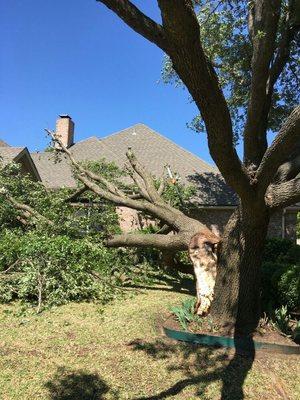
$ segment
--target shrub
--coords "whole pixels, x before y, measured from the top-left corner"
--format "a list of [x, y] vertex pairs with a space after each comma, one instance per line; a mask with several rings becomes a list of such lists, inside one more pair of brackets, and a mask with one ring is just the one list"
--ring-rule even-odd
[[264, 253], [264, 261], [262, 265], [262, 307], [269, 315], [273, 314], [275, 309], [285, 305], [290, 312], [300, 308], [300, 247], [285, 239], [271, 239], [267, 241]]
[[300, 266], [292, 265], [287, 268], [281, 276], [278, 282], [278, 289], [279, 299], [281, 303], [286, 305], [289, 310], [296, 310], [300, 309]]
[[[97, 299], [104, 303], [116, 295], [114, 288], [119, 284], [121, 273], [125, 271], [129, 262], [125, 253], [120, 250], [108, 249], [99, 243], [95, 244], [86, 239], [72, 239], [64, 235], [50, 236], [35, 232], [29, 232], [20, 237], [11, 231], [6, 231], [0, 238], [0, 249], [6, 248], [5, 256], [0, 257], [0, 268], [5, 279], [1, 279], [0, 288], [0, 301], [6, 302], [16, 298], [26, 302], [37, 304], [40, 310], [42, 305], [50, 306], [63, 304], [69, 301], [77, 301]], [[7, 271], [7, 261], [13, 266], [12, 270]], [[8, 250], [8, 242], [12, 247]]]
[[279, 261], [282, 257], [286, 256], [291, 248], [292, 248], [293, 244], [290, 240], [277, 238], [267, 239], [263, 255], [263, 261], [270, 262], [274, 262]]

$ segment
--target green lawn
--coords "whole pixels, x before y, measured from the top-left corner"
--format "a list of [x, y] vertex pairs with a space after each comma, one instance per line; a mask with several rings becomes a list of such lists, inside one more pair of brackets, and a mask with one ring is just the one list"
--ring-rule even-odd
[[102, 309], [94, 304], [71, 304], [48, 311], [38, 315], [18, 316], [19, 306], [1, 305], [0, 310], [0, 368], [0, 400], [32, 400], [137, 399], [221, 399], [239, 399], [300, 399], [300, 364], [297, 356], [258, 355], [253, 365], [246, 358], [234, 358], [226, 351], [187, 346], [170, 341], [163, 337], [160, 326], [169, 306], [181, 302], [188, 294], [173, 291], [169, 286], [164, 288], [144, 290], [136, 295], [127, 295], [126, 300], [118, 300]]

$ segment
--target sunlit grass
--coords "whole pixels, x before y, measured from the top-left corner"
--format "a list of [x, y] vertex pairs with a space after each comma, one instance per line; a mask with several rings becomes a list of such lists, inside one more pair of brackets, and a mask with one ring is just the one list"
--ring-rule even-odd
[[128, 294], [124, 300], [119, 300], [104, 307], [91, 303], [71, 304], [47, 311], [39, 315], [32, 314], [18, 315], [20, 305], [1, 305], [0, 310], [0, 396], [1, 400], [29, 400], [41, 399], [45, 400], [126, 399], [150, 398], [155, 399], [219, 399], [223, 390], [223, 399], [240, 399], [240, 391], [245, 375], [244, 399], [300, 399], [300, 367], [299, 358], [290, 356], [258, 355], [249, 374], [246, 373], [251, 365], [246, 359], [237, 359], [234, 365], [228, 366], [230, 359], [226, 351], [201, 348], [172, 342], [164, 338], [160, 326], [171, 305], [180, 303], [189, 295], [162, 289], [172, 289], [167, 287], [156, 290], [147, 290], [135, 295]]

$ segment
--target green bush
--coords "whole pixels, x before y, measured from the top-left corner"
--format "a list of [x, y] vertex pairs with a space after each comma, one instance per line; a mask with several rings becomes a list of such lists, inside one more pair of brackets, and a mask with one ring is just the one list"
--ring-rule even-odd
[[300, 310], [300, 265], [290, 265], [286, 270], [280, 277], [278, 284], [278, 289], [279, 299], [281, 303], [286, 305], [290, 310]]
[[272, 239], [268, 239], [266, 243], [263, 255], [263, 260], [267, 262], [274, 262], [278, 261], [287, 255], [289, 251], [293, 246], [293, 243], [289, 240], [285, 239], [273, 238]]
[[270, 315], [274, 312], [274, 310], [283, 306], [286, 306], [289, 311], [294, 311], [300, 309], [300, 246], [294, 244], [290, 241], [283, 239], [271, 239], [267, 241], [264, 253], [264, 261], [262, 265], [262, 309]]
[[35, 304], [40, 308], [45, 305], [50, 306], [63, 304], [69, 301], [77, 301], [98, 299], [102, 302], [106, 302], [116, 294], [115, 287], [119, 285], [121, 274], [126, 272], [129, 261], [126, 254], [120, 250], [108, 249], [99, 243], [95, 244], [88, 239], [72, 239], [64, 235], [50, 236], [32, 231], [20, 236], [18, 232], [7, 231], [0, 236], [0, 250], [4, 250], [0, 259], [0, 267], [2, 278], [0, 284], [0, 302], [6, 302], [16, 299]]

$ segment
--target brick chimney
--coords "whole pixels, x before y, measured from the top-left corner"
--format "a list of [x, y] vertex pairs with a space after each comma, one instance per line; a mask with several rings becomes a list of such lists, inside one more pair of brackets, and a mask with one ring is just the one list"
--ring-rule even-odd
[[[55, 135], [61, 140], [64, 145], [64, 146], [68, 148], [74, 144], [74, 123], [69, 115], [59, 115], [59, 117], [56, 122], [56, 128]], [[57, 143], [56, 146], [60, 147]]]

